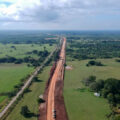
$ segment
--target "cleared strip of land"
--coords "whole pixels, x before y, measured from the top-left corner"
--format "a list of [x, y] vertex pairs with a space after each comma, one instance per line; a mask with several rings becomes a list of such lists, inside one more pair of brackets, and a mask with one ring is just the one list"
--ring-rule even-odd
[[54, 120], [54, 113], [53, 113], [55, 109], [55, 89], [56, 83], [58, 79], [62, 80], [62, 76], [64, 76], [61, 74], [65, 74], [61, 71], [64, 71], [65, 55], [65, 50], [66, 40], [64, 37], [63, 43], [60, 54], [60, 58], [58, 62], [57, 63], [56, 69], [51, 80], [50, 86], [49, 89], [48, 96], [47, 111], [47, 120]]
[[[40, 106], [40, 113], [39, 120], [68, 120], [67, 114], [65, 108], [63, 94], [62, 95], [63, 91], [63, 87], [64, 73], [65, 57], [66, 40], [66, 38], [61, 39], [61, 41], [62, 44], [59, 56], [59, 58], [56, 64], [55, 70], [53, 70], [51, 69], [53, 74], [50, 78], [49, 81], [49, 82], [46, 87], [44, 95], [45, 103], [42, 103]], [[54, 64], [53, 66], [52, 68], [54, 68]]]

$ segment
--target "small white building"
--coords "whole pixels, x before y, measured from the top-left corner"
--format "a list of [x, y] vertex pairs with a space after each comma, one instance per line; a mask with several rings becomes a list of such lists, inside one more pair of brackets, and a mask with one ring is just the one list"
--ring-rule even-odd
[[99, 97], [100, 97], [100, 93], [94, 93], [94, 96]]

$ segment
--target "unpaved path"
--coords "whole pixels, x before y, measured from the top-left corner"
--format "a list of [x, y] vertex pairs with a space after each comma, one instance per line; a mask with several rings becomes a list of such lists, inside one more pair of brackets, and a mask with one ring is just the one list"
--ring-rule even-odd
[[17, 99], [24, 91], [30, 84], [32, 81], [32, 80], [38, 73], [43, 67], [45, 64], [53, 54], [57, 48], [54, 48], [56, 49], [52, 52], [50, 54], [45, 60], [41, 66], [36, 68], [35, 72], [29, 77], [27, 81], [21, 89], [17, 94], [16, 96], [12, 98], [12, 99], [9, 103], [4, 109], [1, 113], [0, 111], [0, 118], [4, 117], [3, 116], [13, 104]]
[[[62, 94], [63, 82], [64, 72], [65, 56], [66, 39], [67, 38], [63, 38], [63, 42], [60, 54], [60, 58], [57, 63], [57, 65], [52, 78], [51, 81], [49, 88], [48, 94], [47, 107], [47, 118], [45, 119], [50, 120], [67, 120], [68, 118], [67, 119], [67, 114], [65, 110], [64, 100]], [[54, 111], [53, 113], [54, 109], [56, 112], [56, 116], [57, 114], [56, 118], [52, 117], [54, 116]], [[61, 112], [59, 111], [62, 110]], [[60, 116], [63, 115], [62, 117]], [[57, 100], [59, 101], [56, 101]], [[60, 107], [61, 106], [63, 107]]]

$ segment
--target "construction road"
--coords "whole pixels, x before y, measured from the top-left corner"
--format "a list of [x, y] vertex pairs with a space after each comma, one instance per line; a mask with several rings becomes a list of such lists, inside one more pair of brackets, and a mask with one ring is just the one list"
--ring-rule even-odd
[[57, 111], [57, 109], [55, 109], [55, 96], [56, 82], [60, 80], [63, 80], [64, 72], [65, 57], [65, 52], [66, 42], [66, 38], [63, 38], [63, 41], [60, 53], [60, 57], [57, 63], [57, 65], [53, 75], [51, 79], [51, 82], [49, 88], [48, 94], [47, 107], [47, 120], [55, 120], [54, 115], [54, 111], [58, 112]]

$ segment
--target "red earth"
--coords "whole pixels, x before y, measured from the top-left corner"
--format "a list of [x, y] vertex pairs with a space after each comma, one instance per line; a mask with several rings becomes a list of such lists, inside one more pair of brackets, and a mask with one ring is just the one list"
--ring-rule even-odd
[[[43, 103], [41, 104], [39, 109], [40, 111], [39, 120], [68, 120], [68, 118], [65, 107], [63, 93], [64, 77], [64, 72], [65, 56], [66, 40], [66, 38], [63, 38], [63, 42], [60, 53], [60, 58], [54, 66], [56, 66], [54, 72], [48, 81], [47, 86], [45, 90], [44, 97], [45, 103]], [[54, 112], [55, 111], [57, 112]], [[55, 116], [57, 117], [54, 117]]]

